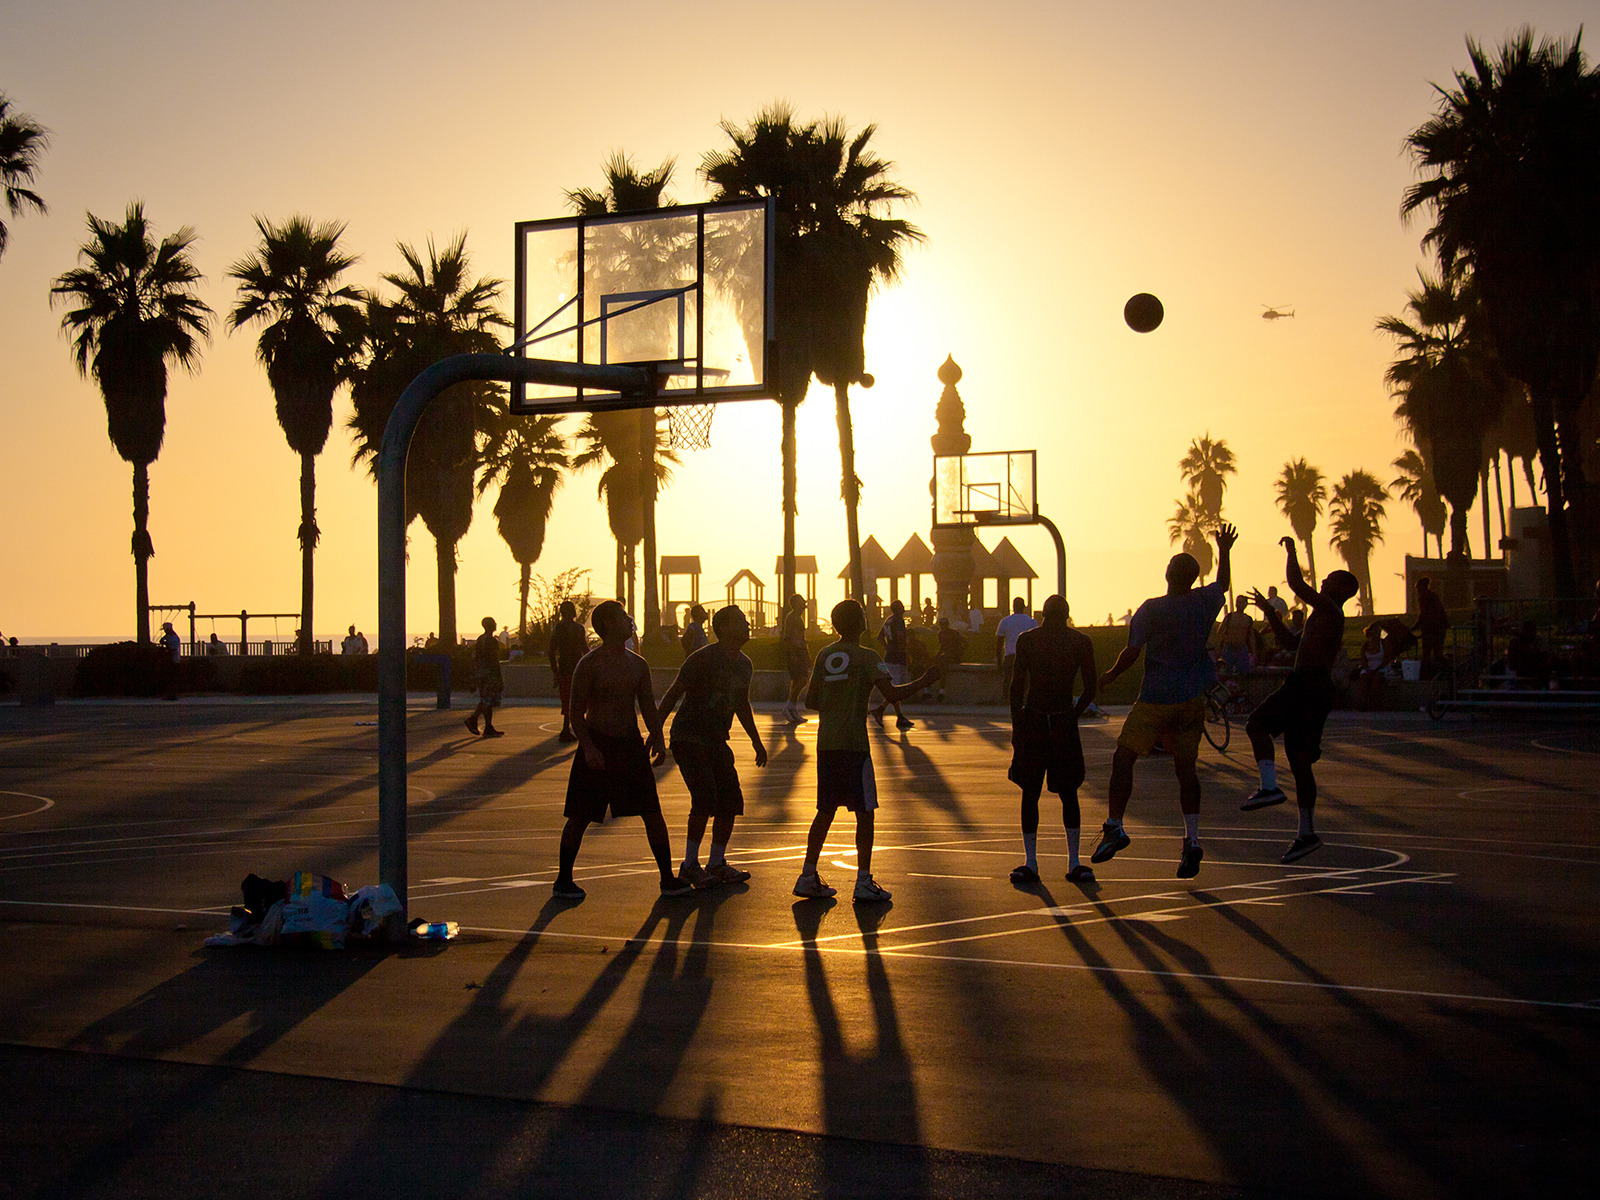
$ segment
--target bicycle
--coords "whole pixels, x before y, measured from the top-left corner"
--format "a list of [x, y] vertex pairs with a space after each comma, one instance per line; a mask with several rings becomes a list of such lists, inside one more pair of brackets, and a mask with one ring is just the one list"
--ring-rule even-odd
[[1203, 732], [1207, 741], [1220, 752], [1225, 752], [1231, 738], [1231, 728], [1229, 710], [1233, 697], [1223, 682], [1219, 682], [1204, 693], [1205, 709]]

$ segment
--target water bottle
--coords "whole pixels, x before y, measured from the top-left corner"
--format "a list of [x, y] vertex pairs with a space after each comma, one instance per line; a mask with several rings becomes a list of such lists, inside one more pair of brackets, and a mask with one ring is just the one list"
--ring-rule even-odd
[[453, 921], [426, 923], [419, 923], [413, 926], [411, 932], [414, 937], [433, 940], [449, 940], [455, 938], [459, 932], [459, 922]]

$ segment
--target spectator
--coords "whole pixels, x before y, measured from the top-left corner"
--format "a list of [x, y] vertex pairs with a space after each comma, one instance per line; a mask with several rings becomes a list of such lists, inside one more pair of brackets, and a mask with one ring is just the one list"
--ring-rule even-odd
[[1000, 697], [1003, 704], [1009, 701], [1018, 639], [1022, 633], [1039, 627], [1039, 622], [1028, 612], [1025, 600], [1021, 596], [1013, 600], [1013, 611], [998, 622], [995, 646], [995, 662], [1000, 671], [1001, 683]]
[[930, 628], [936, 627], [938, 619], [937, 612], [934, 602], [930, 597], [924, 600], [921, 612], [921, 624]]
[[365, 653], [364, 639], [360, 638], [355, 627], [352, 623], [348, 628], [347, 636], [341, 642], [341, 656], [355, 656]]
[[1288, 604], [1279, 594], [1276, 586], [1269, 586], [1267, 594], [1267, 601], [1277, 612], [1280, 619], [1287, 618]]
[[217, 633], [214, 630], [210, 635], [206, 649], [208, 656], [222, 656], [226, 655], [226, 647], [221, 641]]
[[1441, 600], [1432, 589], [1430, 576], [1418, 577], [1416, 588], [1419, 616], [1412, 628], [1421, 641], [1422, 674], [1431, 677], [1444, 667], [1444, 640], [1450, 626], [1449, 617]]
[[[1255, 665], [1257, 653], [1257, 640], [1254, 622], [1248, 613], [1249, 597], [1242, 595], [1236, 597], [1234, 610], [1222, 617], [1220, 637], [1220, 660], [1228, 673], [1239, 676], [1248, 675]], [[1266, 599], [1267, 604], [1277, 611], [1270, 595]]]
[[965, 648], [965, 640], [959, 631], [953, 628], [948, 618], [940, 618], [938, 622], [938, 653], [936, 662], [940, 672], [938, 698], [942, 703], [946, 698], [945, 682], [949, 677], [949, 669], [961, 662]]
[[689, 611], [689, 619], [680, 638], [680, 644], [686, 658], [707, 645], [709, 640], [705, 630], [705, 624], [708, 614], [703, 607], [696, 602]]
[[577, 740], [571, 728], [571, 690], [573, 674], [579, 661], [588, 651], [587, 637], [582, 626], [576, 619], [576, 606], [570, 601], [562, 601], [558, 610], [559, 618], [551, 632], [547, 653], [558, 690], [563, 720], [558, 740], [562, 743], [571, 743]]

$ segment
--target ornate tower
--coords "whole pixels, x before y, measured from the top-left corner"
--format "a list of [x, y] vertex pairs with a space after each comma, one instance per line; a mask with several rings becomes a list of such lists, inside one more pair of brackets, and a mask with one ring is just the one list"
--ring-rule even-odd
[[[933, 566], [939, 614], [964, 627], [967, 621], [969, 589], [974, 566], [971, 548], [976, 536], [971, 528], [936, 528], [929, 532], [934, 553]], [[930, 440], [934, 453], [944, 455], [968, 453], [972, 437], [964, 430], [965, 406], [956, 387], [964, 372], [948, 355], [936, 374], [944, 387], [936, 409], [937, 431]], [[930, 478], [930, 498], [936, 484]]]

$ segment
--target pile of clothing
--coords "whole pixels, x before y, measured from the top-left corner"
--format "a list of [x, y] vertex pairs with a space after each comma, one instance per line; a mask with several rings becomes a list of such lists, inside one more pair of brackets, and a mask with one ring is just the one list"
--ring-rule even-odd
[[206, 938], [206, 946], [307, 944], [327, 949], [343, 949], [347, 938], [369, 938], [379, 931], [388, 917], [402, 911], [393, 889], [385, 884], [364, 886], [351, 895], [339, 881], [310, 871], [296, 871], [289, 880], [266, 880], [252, 873], [242, 882], [243, 904], [231, 908], [230, 932]]

